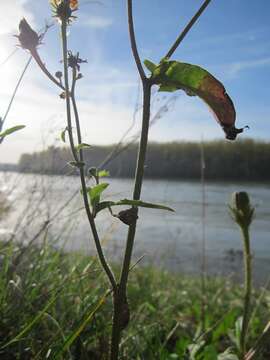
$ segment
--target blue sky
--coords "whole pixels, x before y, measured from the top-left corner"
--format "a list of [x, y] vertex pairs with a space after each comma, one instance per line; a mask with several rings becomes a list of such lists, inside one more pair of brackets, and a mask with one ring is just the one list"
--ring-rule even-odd
[[[238, 128], [249, 124], [250, 128], [242, 137], [260, 138], [266, 140], [270, 140], [270, 25], [269, 21], [270, 5], [269, 0], [248, 1], [244, 0], [213, 0], [209, 6], [174, 55], [174, 59], [196, 64], [206, 68], [224, 84], [236, 107]], [[80, 9], [77, 13], [78, 18], [70, 29], [69, 39], [70, 49], [80, 52], [82, 58], [88, 58], [88, 63], [81, 68], [84, 76], [77, 91], [85, 143], [102, 144], [117, 142], [132, 122], [134, 111], [138, 96], [138, 77], [130, 50], [126, 22], [126, 5], [124, 0], [104, 0], [100, 3], [81, 0]], [[59, 134], [65, 126], [64, 103], [60, 101], [57, 89], [49, 83], [33, 62], [26, 75], [7, 120], [7, 127], [17, 124], [28, 125], [21, 132], [9, 137], [1, 146], [0, 155], [0, 162], [16, 162], [22, 152], [37, 151], [50, 144], [61, 145]], [[202, 3], [198, 0], [134, 0], [134, 17], [139, 51], [143, 60], [147, 58], [157, 62], [166, 52], [180, 31]], [[187, 97], [184, 93], [179, 92], [176, 99], [170, 106], [168, 111], [151, 127], [150, 140], [159, 141], [192, 140], [224, 138], [223, 133], [204, 104], [199, 99]], [[35, 29], [40, 29], [44, 24], [45, 19], [50, 19], [50, 10], [46, 0], [12, 0], [4, 5], [0, 17], [0, 64], [13, 50], [17, 40], [11, 35], [16, 33], [19, 20], [25, 16]], [[19, 49], [5, 65], [0, 67], [1, 80], [0, 93], [0, 116], [4, 112], [13, 89], [28, 57], [27, 53]], [[53, 72], [62, 68], [59, 62], [61, 54], [59, 30], [57, 24], [48, 33], [40, 52], [48, 67]], [[169, 99], [169, 95], [161, 95], [155, 94], [152, 115]], [[134, 126], [129, 136], [136, 134], [140, 126], [140, 114], [138, 112]]]

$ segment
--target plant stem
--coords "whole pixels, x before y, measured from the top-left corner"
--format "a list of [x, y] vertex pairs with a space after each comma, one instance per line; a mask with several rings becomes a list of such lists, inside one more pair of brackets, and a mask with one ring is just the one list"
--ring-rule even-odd
[[129, 34], [130, 38], [130, 42], [133, 55], [138, 71], [142, 81], [143, 82], [147, 79], [140, 58], [137, 48], [137, 44], [136, 43], [134, 27], [133, 14], [133, 9], [132, 0], [127, 0], [128, 21]]
[[252, 281], [251, 258], [250, 248], [250, 244], [249, 231], [248, 226], [242, 226], [241, 228], [242, 232], [244, 249], [244, 261], [245, 281], [244, 308], [242, 328], [241, 331], [240, 344], [241, 358], [244, 359], [246, 352], [246, 344], [248, 328], [250, 312], [251, 297]]
[[65, 21], [63, 20], [61, 24], [61, 30], [63, 59], [64, 75], [64, 88], [66, 95], [65, 100], [66, 98], [66, 105], [67, 125], [68, 133], [71, 151], [74, 159], [77, 163], [79, 160], [76, 150], [73, 135], [72, 129], [71, 110], [70, 96], [69, 83], [68, 70], [67, 49], [67, 34], [66, 36], [67, 25]]
[[[64, 91], [65, 91], [65, 87], [50, 73], [42, 61], [36, 49], [35, 49], [31, 51], [31, 54], [33, 58], [34, 58], [40, 68], [47, 77], [56, 85]], [[63, 28], [63, 23], [62, 26], [61, 24], [62, 28]]]
[[[71, 109], [70, 98], [71, 98], [75, 119], [78, 140], [78, 144], [81, 144], [82, 142], [79, 117], [76, 103], [75, 94], [76, 70], [73, 70], [73, 77], [72, 92], [70, 93], [69, 87], [68, 70], [67, 49], [66, 22], [63, 21], [61, 26], [62, 40], [63, 55], [64, 73], [64, 77], [66, 97], [66, 105], [67, 123], [70, 145], [73, 156], [76, 162], [83, 162], [83, 153], [82, 148], [79, 152], [79, 158], [74, 142], [72, 130], [71, 113]], [[99, 238], [95, 224], [94, 218], [89, 206], [86, 183], [85, 178], [84, 167], [80, 165], [79, 169], [82, 188], [82, 192], [84, 203], [85, 208], [89, 223], [91, 228], [95, 243], [98, 254], [99, 259], [102, 266], [107, 275], [113, 290], [116, 291], [116, 281], [114, 275], [105, 258]]]
[[[136, 65], [142, 81], [143, 89], [143, 103], [142, 126], [140, 142], [138, 153], [134, 187], [133, 196], [133, 200], [139, 200], [140, 198], [144, 173], [145, 160], [147, 148], [150, 117], [151, 95], [151, 91], [152, 83], [146, 76], [138, 53], [135, 36], [134, 27], [132, 5], [132, 0], [127, 0], [128, 18], [128, 23], [131, 47]], [[114, 295], [114, 308], [112, 332], [110, 360], [116, 360], [119, 358], [119, 347], [122, 330], [127, 326], [129, 319], [129, 310], [127, 298], [127, 284], [135, 237], [137, 221], [136, 219], [129, 227], [126, 244], [125, 253], [120, 276], [120, 280], [118, 288]], [[138, 212], [137, 208], [134, 209]]]
[[[129, 272], [136, 231], [137, 220], [129, 227], [127, 238], [124, 259], [121, 271], [119, 287], [117, 292], [114, 297], [114, 310], [112, 334], [111, 351], [111, 360], [117, 360], [119, 355], [119, 346], [122, 328], [122, 317], [126, 315], [123, 312], [123, 308], [128, 306], [126, 292]], [[141, 193], [143, 179], [145, 159], [147, 147], [150, 116], [151, 90], [151, 83], [146, 79], [143, 84], [143, 104], [142, 127], [138, 156], [135, 179], [133, 198], [135, 200], [139, 200]]]
[[205, 0], [201, 7], [189, 22], [184, 29], [180, 34], [172, 46], [169, 50], [165, 57], [165, 58], [169, 59], [173, 54], [179, 45], [185, 37], [190, 30], [201, 15], [207, 7], [210, 4], [211, 0]]

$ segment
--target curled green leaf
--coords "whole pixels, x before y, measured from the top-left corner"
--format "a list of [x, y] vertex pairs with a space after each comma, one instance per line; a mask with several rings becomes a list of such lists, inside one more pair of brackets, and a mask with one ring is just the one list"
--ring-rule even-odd
[[15, 126], [11, 128], [9, 128], [4, 131], [0, 133], [0, 138], [3, 138], [11, 134], [24, 128], [25, 128], [25, 125], [19, 125]]
[[98, 211], [97, 211], [100, 200], [100, 197], [102, 193], [109, 185], [108, 183], [100, 183], [93, 187], [90, 187], [86, 190], [88, 190], [88, 193], [94, 216], [95, 216]]
[[227, 139], [232, 140], [236, 138], [237, 134], [243, 132], [243, 129], [236, 129], [235, 124], [236, 114], [233, 102], [227, 93], [222, 83], [218, 80], [206, 70], [196, 65], [174, 61], [163, 60], [158, 66], [146, 60], [145, 64], [152, 73], [151, 78], [155, 84], [159, 85], [159, 91], [172, 92], [178, 90], [183, 90], [190, 96], [197, 95], [207, 104], [212, 111], [216, 119], [223, 129]]
[[66, 137], [65, 139], [66, 133], [68, 130], [67, 126], [63, 131], [62, 131], [60, 136], [62, 141], [65, 143], [66, 141]]

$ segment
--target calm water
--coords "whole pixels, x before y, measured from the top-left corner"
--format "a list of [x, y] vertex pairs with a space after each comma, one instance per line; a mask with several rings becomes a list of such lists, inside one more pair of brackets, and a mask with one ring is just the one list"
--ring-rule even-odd
[[[2, 232], [14, 232], [16, 241], [28, 242], [35, 236], [46, 219], [52, 219], [47, 236], [41, 235], [37, 241], [42, 242], [45, 238], [57, 246], [63, 246], [69, 250], [79, 250], [94, 253], [95, 251], [84, 212], [80, 209], [82, 205], [81, 196], [78, 192], [79, 179], [75, 177], [25, 175], [13, 173], [0, 173], [0, 187], [8, 196], [12, 204], [12, 211], [6, 219], [1, 223]], [[134, 253], [134, 260], [145, 254], [144, 263], [154, 263], [161, 267], [174, 271], [199, 272], [201, 267], [202, 241], [202, 188], [199, 182], [152, 180], [146, 180], [143, 187], [142, 200], [164, 204], [174, 208], [175, 213], [158, 210], [144, 209], [140, 210], [140, 216]], [[256, 278], [262, 281], [266, 280], [270, 270], [270, 184], [261, 184], [207, 183], [205, 189], [206, 193], [205, 210], [206, 250], [208, 271], [212, 274], [232, 273], [240, 275], [241, 263], [241, 239], [238, 229], [233, 223], [230, 217], [227, 206], [232, 192], [244, 190], [249, 192], [252, 202], [256, 209], [256, 217], [251, 228], [251, 236]], [[121, 255], [125, 238], [127, 227], [105, 211], [97, 216], [97, 226], [103, 236], [103, 242], [107, 252], [117, 260]], [[108, 179], [110, 185], [106, 192], [106, 199], [120, 199], [131, 196], [132, 190], [132, 181], [128, 179]], [[69, 204], [60, 210], [68, 200]], [[74, 193], [74, 198], [70, 199]]]

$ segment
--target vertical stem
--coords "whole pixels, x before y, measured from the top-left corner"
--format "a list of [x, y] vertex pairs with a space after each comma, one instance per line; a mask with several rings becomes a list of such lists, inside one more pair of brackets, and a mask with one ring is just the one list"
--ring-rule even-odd
[[[132, 254], [136, 230], [137, 221], [135, 221], [129, 228], [128, 232], [124, 259], [121, 271], [119, 287], [117, 292], [114, 296], [114, 309], [112, 333], [111, 350], [111, 360], [117, 360], [119, 355], [119, 346], [121, 335], [121, 331], [123, 330], [121, 321], [123, 314], [123, 309], [127, 304], [127, 299], [126, 292], [128, 277]], [[151, 82], [146, 79], [143, 83], [143, 105], [142, 128], [140, 143], [139, 148], [135, 179], [133, 197], [134, 200], [140, 200], [144, 171], [145, 159], [147, 147], [150, 116], [151, 92]]]
[[63, 20], [61, 24], [62, 47], [63, 56], [64, 76], [64, 81], [66, 96], [66, 106], [67, 124], [69, 140], [72, 153], [73, 156], [75, 161], [77, 162], [79, 161], [75, 146], [74, 141], [72, 130], [71, 110], [70, 97], [69, 81], [68, 70], [67, 49], [67, 37], [66, 33], [67, 29], [67, 25], [66, 21]]
[[205, 164], [204, 143], [202, 138], [201, 145], [201, 175], [202, 197], [202, 211], [201, 215], [202, 223], [202, 252], [201, 257], [202, 255], [201, 270], [201, 293], [202, 291], [201, 297], [202, 295], [201, 304], [201, 313], [202, 333], [206, 332], [205, 331], [205, 324], [206, 300], [206, 244], [205, 227], [206, 205], [205, 182]]
[[241, 331], [240, 345], [241, 355], [241, 359], [244, 359], [246, 352], [246, 344], [249, 321], [250, 309], [251, 298], [252, 280], [251, 261], [250, 244], [249, 231], [247, 226], [245, 227], [241, 227], [243, 239], [244, 247], [244, 261], [245, 281], [244, 308], [242, 328]]
[[[67, 51], [67, 38], [66, 33], [67, 25], [65, 21], [62, 21], [61, 29], [62, 35], [63, 53], [64, 75], [64, 79], [66, 95], [66, 112], [67, 116], [68, 132], [71, 150], [74, 158], [75, 162], [83, 161], [83, 153], [81, 149], [79, 153], [79, 158], [74, 142], [72, 130], [71, 111], [71, 107], [70, 98], [71, 98], [75, 116], [76, 127], [78, 140], [78, 143], [81, 144], [81, 133], [80, 126], [79, 117], [76, 104], [74, 92], [74, 87], [72, 87], [72, 94], [70, 93], [69, 84], [68, 70]], [[107, 275], [113, 289], [114, 291], [116, 288], [116, 282], [112, 271], [108, 264], [103, 252], [97, 231], [95, 224], [94, 218], [91, 212], [89, 205], [86, 185], [84, 171], [84, 167], [80, 165], [79, 169], [82, 188], [82, 192], [84, 203], [85, 208], [94, 239], [100, 262], [103, 268]]]

